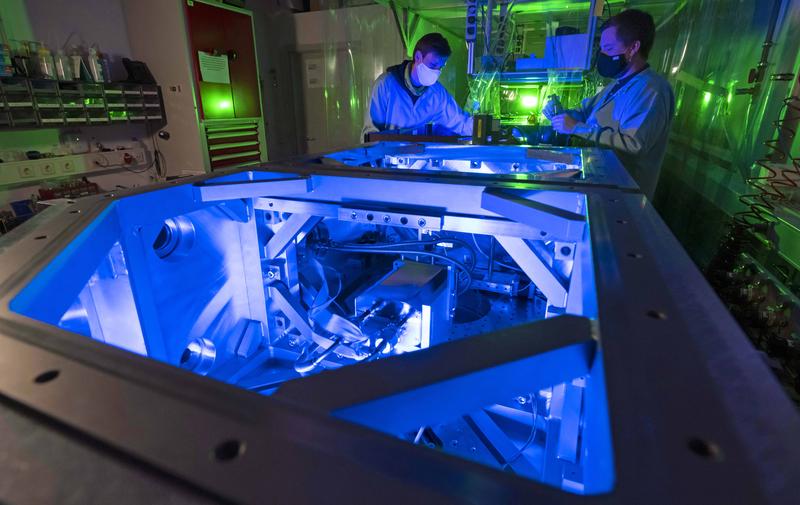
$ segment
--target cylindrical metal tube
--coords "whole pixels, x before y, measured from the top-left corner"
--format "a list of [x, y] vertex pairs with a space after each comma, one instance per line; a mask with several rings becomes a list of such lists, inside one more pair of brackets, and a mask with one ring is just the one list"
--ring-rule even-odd
[[467, 44], [467, 75], [471, 75], [474, 74], [474, 56], [475, 42], [470, 40]]

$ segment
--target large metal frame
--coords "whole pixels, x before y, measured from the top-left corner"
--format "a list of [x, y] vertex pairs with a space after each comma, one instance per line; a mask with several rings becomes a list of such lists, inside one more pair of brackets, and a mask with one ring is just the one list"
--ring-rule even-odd
[[[533, 183], [539, 184], [542, 189], [552, 186], [564, 188], [612, 188], [627, 191], [639, 191], [638, 185], [626, 171], [612, 151], [596, 148], [549, 147], [541, 148], [526, 146], [488, 146], [493, 152], [502, 153], [505, 160], [515, 160], [521, 163], [535, 160], [542, 156], [573, 156], [580, 161], [581, 172], [568, 177], [563, 173], [526, 171], [507, 173], [485, 173], [474, 171], [462, 172], [424, 169], [420, 170], [388, 170], [372, 167], [365, 163], [369, 160], [387, 155], [402, 156], [418, 156], [425, 155], [436, 156], [436, 149], [441, 149], [444, 157], [457, 148], [469, 159], [471, 150], [487, 149], [487, 146], [455, 145], [434, 145], [432, 151], [423, 142], [381, 142], [362, 145], [349, 150], [301, 156], [269, 164], [270, 169], [285, 170], [298, 173], [335, 174], [356, 170], [367, 177], [384, 178], [388, 177], [406, 180], [429, 180], [428, 176], [435, 175], [437, 181], [476, 185], [516, 187]], [[343, 162], [341, 158], [351, 158], [351, 162]]]
[[[417, 174], [381, 169], [322, 165], [311, 160], [267, 165], [269, 171], [296, 174], [271, 183], [283, 186], [313, 184], [319, 172], [342, 178], [414, 180], [431, 184], [468, 185], [586, 194], [597, 300], [596, 319], [563, 316], [394, 358], [357, 365], [287, 383], [274, 397], [261, 396], [96, 342], [9, 311], [8, 305], [61, 251], [79, 246], [74, 240], [114, 203], [130, 195], [163, 191], [175, 184], [196, 185], [199, 198], [219, 198], [238, 183], [221, 184], [208, 175], [134, 191], [84, 199], [43, 213], [3, 239], [0, 248], [0, 410], [12, 423], [0, 425], [0, 450], [16, 459], [3, 459], [3, 502], [65, 502], [65, 488], [77, 503], [92, 502], [112, 484], [122, 490], [116, 502], [139, 502], [149, 481], [175, 492], [151, 500], [228, 501], [251, 503], [341, 502], [428, 503], [795, 503], [800, 479], [800, 417], [764, 364], [647, 201], [635, 188], [588, 182], [491, 180], [448, 173]], [[348, 409], [446, 383], [512, 373], [514, 363], [542, 361], [544, 352], [563, 352], [570, 367], [563, 376], [588, 371], [605, 377], [608, 410], [615, 480], [612, 492], [585, 498], [406, 442], [347, 421]], [[299, 203], [254, 191], [245, 199], [254, 206]], [[15, 444], [16, 437], [45, 429], [47, 434], [25, 452]], [[96, 481], [91, 472], [76, 474], [73, 468], [106, 468], [114, 483]], [[75, 440], [87, 447], [75, 461], [63, 458]], [[58, 472], [29, 462], [43, 458], [60, 462]], [[121, 463], [127, 469], [147, 469], [145, 476], [117, 469]], [[455, 218], [450, 224], [469, 228], [470, 222]], [[441, 366], [433, 369], [425, 364], [432, 355]], [[40, 473], [18, 471], [26, 465]], [[399, 378], [390, 382], [379, 380], [389, 375]]]

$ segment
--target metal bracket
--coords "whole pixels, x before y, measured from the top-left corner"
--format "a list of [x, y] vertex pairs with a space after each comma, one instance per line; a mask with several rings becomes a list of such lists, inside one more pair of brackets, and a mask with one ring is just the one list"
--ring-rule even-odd
[[[486, 446], [493, 455], [500, 463], [508, 465], [516, 474], [528, 476], [537, 475], [537, 471], [527, 458], [519, 457], [512, 461], [518, 450], [508, 437], [486, 413], [483, 409], [465, 416], [465, 420], [479, 438]], [[536, 422], [533, 417], [530, 422]]]
[[561, 278], [529, 246], [524, 239], [504, 236], [496, 236], [497, 241], [523, 270], [530, 279], [545, 295], [550, 305], [561, 308], [566, 307], [567, 288]]
[[398, 226], [426, 231], [441, 231], [443, 219], [441, 216], [426, 215], [375, 210], [374, 211], [357, 208], [345, 208], [343, 207], [338, 209], [338, 216], [341, 221], [352, 221], [370, 224], [382, 224], [394, 226]]
[[482, 208], [521, 223], [535, 223], [542, 228], [539, 239], [553, 239], [568, 242], [577, 242], [582, 239], [584, 232], [586, 219], [583, 215], [529, 199], [517, 194], [499, 190], [485, 189], [482, 195], [481, 204]]
[[294, 297], [290, 293], [284, 284], [277, 282], [269, 285], [269, 297], [271, 302], [275, 304], [276, 308], [288, 317], [293, 326], [298, 329], [304, 337], [311, 337], [312, 330], [308, 323], [306, 311], [302, 308]]
[[307, 233], [322, 220], [322, 217], [304, 214], [293, 214], [283, 223], [274, 235], [265, 246], [265, 260], [272, 260], [281, 255], [298, 235]]
[[280, 179], [239, 182], [228, 182], [199, 185], [195, 187], [196, 194], [195, 198], [199, 201], [206, 202], [219, 201], [270, 196], [280, 196], [309, 193], [313, 188], [310, 177], [292, 177]]

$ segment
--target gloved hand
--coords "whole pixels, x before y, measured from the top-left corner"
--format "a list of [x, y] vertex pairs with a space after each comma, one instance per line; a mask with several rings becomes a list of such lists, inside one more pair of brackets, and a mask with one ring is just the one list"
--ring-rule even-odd
[[555, 131], [559, 133], [566, 134], [571, 134], [575, 132], [575, 130], [579, 123], [572, 117], [568, 114], [564, 113], [554, 115], [551, 119], [552, 126]]
[[549, 120], [554, 116], [563, 112], [563, 107], [557, 97], [554, 96], [549, 99], [545, 105], [542, 110], [543, 115]]

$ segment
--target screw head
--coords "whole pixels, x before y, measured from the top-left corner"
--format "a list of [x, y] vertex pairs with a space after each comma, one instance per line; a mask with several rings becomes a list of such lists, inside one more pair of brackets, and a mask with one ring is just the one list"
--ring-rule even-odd
[[423, 218], [419, 218], [418, 223], [419, 227], [425, 227], [426, 223], [426, 220]]
[[388, 215], [384, 215], [383, 218], [383, 220], [385, 223], [389, 223], [391, 221], [391, 217]]
[[352, 220], [356, 220], [357, 218], [357, 214], [356, 212], [352, 212], [351, 214], [351, 218]]

